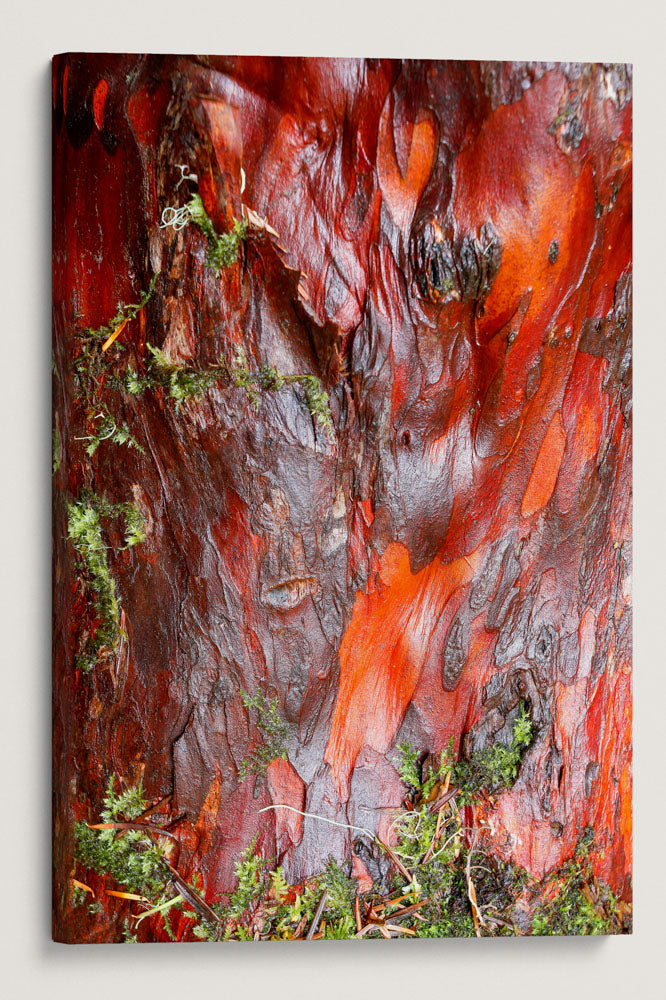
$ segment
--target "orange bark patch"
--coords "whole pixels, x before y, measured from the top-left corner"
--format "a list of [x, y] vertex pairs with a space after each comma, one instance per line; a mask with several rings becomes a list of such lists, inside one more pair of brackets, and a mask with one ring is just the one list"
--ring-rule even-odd
[[[548, 128], [557, 114], [562, 92], [562, 79], [555, 73], [547, 73], [515, 104], [500, 105], [485, 122], [475, 139], [460, 152], [456, 164], [456, 185], [452, 210], [460, 229], [477, 231], [486, 219], [492, 219], [503, 247], [501, 266], [477, 326], [482, 341], [487, 343], [514, 315], [527, 288], [533, 292], [524, 321], [525, 332], [539, 331], [552, 315], [556, 303], [560, 306], [568, 288], [574, 287], [595, 238], [593, 170], [584, 168], [577, 174], [569, 158], [563, 155]], [[512, 385], [524, 380], [525, 369], [516, 350], [509, 354], [504, 390], [512, 400]], [[549, 253], [553, 240], [559, 251], [552, 262]], [[537, 340], [531, 337], [533, 351]]]
[[[270, 795], [273, 805], [287, 805], [296, 809], [303, 810], [305, 801], [305, 786], [302, 780], [293, 767], [286, 759], [276, 759], [269, 764], [267, 770], [267, 778]], [[289, 809], [274, 809], [276, 828], [276, 840], [281, 851], [286, 848], [283, 842], [286, 837], [291, 844], [299, 844], [303, 836], [303, 817]]]
[[344, 635], [340, 650], [340, 684], [325, 759], [332, 767], [335, 782], [342, 797], [348, 797], [349, 776], [361, 749], [366, 744], [382, 754], [388, 749], [416, 687], [426, 655], [431, 634], [450, 596], [472, 578], [479, 560], [473, 556], [443, 566], [438, 558], [417, 574], [411, 574], [408, 549], [396, 541], [388, 547], [382, 558], [378, 586], [365, 594], [357, 593], [351, 622]]
[[93, 93], [93, 114], [96, 126], [98, 130], [102, 130], [104, 122], [104, 111], [109, 89], [109, 85], [103, 77], [97, 84]]
[[66, 116], [67, 110], [67, 93], [68, 83], [69, 67], [66, 63], [63, 73], [62, 84], [62, 94], [63, 112]]
[[590, 673], [596, 644], [595, 640], [596, 620], [594, 608], [588, 607], [582, 616], [578, 631], [579, 639], [579, 659], [577, 677], [587, 677]]
[[200, 836], [198, 846], [203, 854], [210, 849], [212, 842], [212, 834], [215, 828], [221, 803], [221, 795], [222, 785], [220, 773], [216, 773], [211, 783], [199, 817], [196, 824], [196, 828]]
[[141, 87], [128, 98], [126, 108], [128, 117], [135, 135], [140, 142], [149, 145], [157, 143], [159, 134], [159, 122], [171, 96], [171, 88], [164, 80], [156, 90], [152, 91], [147, 87]]
[[364, 863], [357, 855], [352, 854], [352, 876], [355, 880], [357, 884], [359, 893], [371, 892], [373, 888], [373, 881]]
[[523, 517], [529, 517], [544, 507], [551, 498], [556, 484], [558, 473], [564, 457], [566, 438], [559, 410], [552, 418], [541, 446], [522, 501], [521, 513]]
[[242, 141], [236, 114], [231, 106], [212, 101], [203, 100], [202, 103], [210, 129], [210, 135], [219, 165], [222, 170], [227, 169], [232, 165], [236, 176], [240, 185], [240, 162], [242, 150]]
[[408, 136], [403, 134], [396, 135], [393, 120], [393, 98], [389, 97], [385, 105], [380, 119], [377, 152], [377, 168], [381, 190], [393, 218], [400, 229], [404, 232], [409, 228], [417, 205], [432, 170], [437, 143], [435, 126], [429, 117], [424, 117], [412, 126], [403, 125], [398, 127], [401, 133], [411, 129], [411, 142], [405, 172], [401, 172], [396, 153], [396, 139], [403, 144], [409, 142]]
[[578, 353], [574, 362], [562, 409], [563, 424], [568, 440], [567, 455], [563, 464], [557, 488], [557, 505], [564, 514], [571, 509], [585, 472], [590, 466], [598, 451], [603, 428], [606, 397], [602, 389], [602, 382], [607, 363], [603, 360], [584, 353]]

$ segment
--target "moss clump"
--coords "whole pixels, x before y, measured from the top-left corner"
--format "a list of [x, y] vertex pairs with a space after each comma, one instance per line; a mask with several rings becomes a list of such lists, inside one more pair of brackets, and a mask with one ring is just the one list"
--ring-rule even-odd
[[128, 382], [128, 390], [137, 395], [137, 389], [162, 387], [175, 402], [177, 410], [181, 403], [187, 400], [200, 398], [206, 391], [214, 386], [226, 374], [223, 366], [212, 366], [207, 370], [198, 370], [192, 367], [175, 363], [160, 349], [148, 344], [147, 346], [151, 356], [148, 368], [148, 376], [142, 381], [140, 380], [133, 385]]
[[[164, 849], [156, 844], [147, 833], [140, 830], [129, 830], [121, 832], [115, 828], [98, 830], [92, 829], [84, 822], [76, 822], [75, 827], [76, 849], [75, 856], [84, 868], [92, 870], [102, 876], [107, 875], [112, 877], [116, 883], [135, 893], [152, 897], [163, 893], [165, 882], [165, 868], [162, 862]], [[112, 824], [132, 821], [142, 814], [147, 807], [141, 783], [119, 794], [115, 793], [115, 775], [110, 775], [101, 816], [102, 823]]]
[[118, 421], [111, 412], [103, 395], [106, 384], [114, 385], [114, 368], [126, 347], [117, 336], [125, 325], [139, 314], [153, 295], [159, 274], [155, 274], [151, 280], [148, 289], [141, 294], [138, 302], [126, 305], [119, 303], [115, 314], [108, 323], [96, 329], [89, 328], [79, 335], [78, 350], [73, 362], [73, 373], [80, 418], [85, 427], [85, 433], [76, 436], [78, 440], [87, 441], [86, 452], [89, 457], [93, 456], [102, 442], [107, 441], [117, 445], [123, 445], [144, 453], [143, 447], [131, 433], [126, 423]]
[[118, 303], [116, 313], [107, 324], [95, 329], [89, 328], [79, 335], [79, 350], [73, 364], [74, 377], [78, 396], [86, 400], [93, 406], [98, 399], [102, 379], [111, 361], [125, 349], [121, 339], [115, 339], [106, 352], [102, 350], [103, 344], [121, 327], [135, 318], [146, 305], [154, 293], [159, 273], [152, 276], [148, 289], [141, 294], [138, 302], [130, 304]]
[[175, 401], [177, 410], [184, 401], [199, 399], [206, 391], [217, 385], [229, 385], [243, 390], [249, 401], [256, 409], [259, 405], [261, 394], [265, 392], [277, 392], [292, 384], [300, 386], [304, 393], [306, 404], [312, 416], [323, 429], [332, 430], [333, 426], [329, 406], [329, 398], [318, 377], [310, 374], [298, 374], [284, 375], [272, 366], [264, 365], [257, 371], [251, 371], [244, 350], [239, 347], [232, 365], [221, 356], [218, 364], [202, 369], [174, 362], [164, 351], [147, 343], [150, 355], [144, 375], [129, 367], [123, 376], [112, 377], [112, 385], [132, 395], [139, 396], [147, 391], [164, 390], [169, 398]]
[[422, 756], [422, 752], [412, 747], [408, 742], [404, 741], [397, 745], [396, 750], [395, 764], [402, 782], [412, 790], [417, 790], [421, 788], [422, 782], [422, 774], [419, 762]]
[[347, 939], [353, 937], [357, 931], [354, 916], [354, 902], [356, 894], [355, 884], [342, 868], [333, 858], [329, 858], [323, 873], [317, 880], [317, 889], [327, 893], [325, 905], [322, 914], [322, 921], [324, 925], [322, 936], [327, 939]]
[[236, 888], [231, 895], [227, 912], [230, 917], [238, 918], [251, 908], [262, 896], [266, 889], [264, 859], [255, 851], [256, 843], [256, 837], [249, 846], [240, 856], [234, 867], [234, 874], [238, 881]]
[[295, 384], [301, 387], [304, 393], [306, 404], [311, 415], [323, 429], [332, 431], [333, 427], [330, 410], [328, 393], [324, 390], [320, 378], [311, 374], [296, 374], [284, 375], [271, 365], [262, 365], [257, 372], [251, 372], [244, 351], [238, 348], [234, 363], [229, 370], [234, 386], [244, 389], [251, 403], [257, 408], [259, 401], [259, 391], [278, 392], [287, 385]]
[[186, 207], [192, 221], [199, 228], [206, 238], [208, 244], [206, 260], [206, 266], [214, 269], [220, 273], [223, 269], [231, 266], [237, 261], [239, 249], [246, 237], [247, 231], [247, 222], [234, 219], [232, 230], [228, 233], [220, 234], [216, 232], [212, 222], [206, 211], [199, 193], [194, 193]]
[[271, 365], [263, 365], [256, 371], [251, 371], [244, 350], [239, 347], [231, 365], [221, 356], [217, 364], [212, 364], [205, 370], [173, 361], [163, 350], [147, 343], [149, 354], [145, 370], [142, 374], [129, 365], [123, 374], [110, 376], [110, 386], [132, 395], [141, 397], [145, 392], [161, 389], [174, 401], [178, 411], [184, 401], [200, 399], [205, 392], [218, 385], [242, 389], [253, 406], [258, 409], [262, 392], [278, 392], [288, 386], [297, 385], [302, 389], [307, 407], [311, 415], [322, 428], [332, 431], [333, 427], [329, 405], [329, 398], [318, 377], [311, 374], [283, 374]]
[[436, 937], [494, 935], [512, 927], [511, 913], [516, 897], [526, 883], [525, 873], [495, 857], [473, 839], [471, 843], [461, 817], [460, 806], [480, 803], [486, 794], [499, 792], [513, 783], [517, 776], [523, 752], [532, 740], [532, 722], [522, 702], [509, 746], [499, 744], [476, 753], [466, 760], [455, 761], [452, 740], [436, 759], [431, 757], [421, 766], [422, 754], [405, 742], [397, 746], [396, 765], [401, 778], [409, 790], [408, 807], [397, 815], [393, 824], [393, 833], [397, 840], [392, 850], [409, 872], [411, 882], [401, 875], [399, 883], [412, 892], [414, 901], [425, 901], [411, 927], [415, 936]]
[[287, 381], [292, 380], [298, 382], [304, 390], [306, 403], [311, 414], [323, 428], [332, 431], [333, 427], [330, 413], [328, 393], [323, 389], [320, 379], [313, 375], [305, 375], [301, 376], [285, 376]]
[[102, 532], [101, 519], [123, 517], [125, 525], [125, 548], [133, 547], [145, 538], [143, 518], [138, 508], [133, 503], [112, 504], [104, 498], [85, 489], [78, 500], [68, 503], [68, 537], [79, 555], [83, 582], [95, 595], [94, 601], [97, 624], [93, 637], [89, 638], [77, 655], [76, 667], [88, 673], [96, 663], [99, 652], [106, 647], [114, 649], [120, 636], [120, 610], [115, 584], [109, 569], [107, 551]]
[[[534, 882], [527, 873], [495, 856], [483, 838], [483, 825], [471, 830], [464, 825], [460, 808], [460, 790], [450, 783], [456, 764], [450, 747], [419, 769], [420, 755], [405, 743], [398, 751], [398, 763], [408, 789], [407, 802], [394, 821], [391, 855], [395, 867], [387, 885], [375, 883], [370, 891], [360, 894], [348, 868], [330, 857], [322, 873], [290, 886], [281, 870], [256, 849], [256, 837], [235, 863], [236, 886], [226, 899], [204, 905], [208, 913], [185, 909], [189, 893], [181, 878], [173, 887], [168, 880], [177, 876], [162, 863], [163, 851], [144, 831], [98, 831], [77, 823], [77, 858], [83, 864], [156, 901], [143, 916], [164, 921], [165, 932], [171, 936], [166, 912], [175, 906], [191, 917], [190, 936], [204, 940], [262, 940], [375, 936], [458, 937], [530, 934], [603, 934], [627, 931], [630, 908], [593, 879], [590, 855], [593, 834], [586, 832], [573, 858], [541, 883]], [[102, 816], [107, 823], [135, 817], [146, 807], [140, 786], [117, 796], [111, 778]], [[532, 926], [519, 931], [514, 923], [514, 909], [519, 898], [522, 910], [529, 901], [541, 901], [533, 911]], [[272, 718], [277, 707], [260, 696], [244, 696], [246, 703]], [[386, 847], [378, 839], [374, 846], [377, 858]], [[162, 931], [159, 924], [153, 929], [158, 937]]]
[[57, 428], [54, 423], [52, 431], [52, 475], [55, 475], [59, 471], [61, 460], [61, 453], [60, 442]]
[[395, 763], [401, 779], [417, 796], [426, 802], [431, 796], [435, 785], [444, 781], [448, 776], [460, 802], [465, 805], [485, 792], [494, 794], [512, 785], [517, 778], [523, 754], [533, 739], [533, 724], [524, 702], [520, 702], [518, 716], [514, 720], [511, 744], [500, 743], [473, 753], [466, 759], [454, 760], [452, 740], [441, 754], [436, 766], [429, 762], [424, 775], [418, 764], [423, 754], [406, 743], [397, 745]]
[[530, 745], [533, 735], [533, 724], [527, 712], [525, 704], [520, 702], [519, 713], [514, 723], [511, 743], [507, 745], [499, 743], [474, 753], [468, 758], [458, 761], [452, 770], [452, 781], [461, 791], [461, 801], [467, 802], [484, 790], [492, 793], [496, 793], [510, 786], [516, 780], [524, 751]]
[[249, 774], [261, 775], [265, 774], [268, 764], [278, 758], [287, 759], [285, 742], [289, 734], [289, 727], [279, 715], [277, 697], [269, 702], [259, 690], [253, 697], [241, 690], [241, 697], [245, 708], [257, 711], [257, 727], [263, 736], [263, 743], [252, 750], [247, 758], [240, 763], [239, 778], [242, 782]]
[[202, 371], [190, 366], [179, 364], [171, 360], [166, 353], [151, 344], [146, 344], [150, 355], [144, 374], [138, 372], [130, 365], [125, 373], [112, 379], [112, 385], [122, 391], [134, 396], [141, 396], [147, 391], [163, 390], [169, 398], [174, 400], [177, 412], [182, 403], [189, 400], [197, 400], [224, 377], [224, 372], [221, 368], [213, 367], [207, 371]]
[[126, 423], [118, 425], [109, 410], [106, 404], [99, 404], [99, 412], [91, 418], [94, 428], [94, 433], [88, 438], [89, 442], [86, 448], [86, 453], [91, 458], [101, 443], [107, 440], [118, 445], [125, 445], [138, 451], [145, 455], [145, 450], [131, 433]]
[[214, 904], [213, 909], [220, 919], [220, 924], [202, 921], [192, 929], [194, 937], [206, 940], [285, 940], [305, 937], [325, 891], [326, 899], [319, 917], [319, 937], [331, 939], [349, 939], [356, 934], [354, 911], [355, 886], [351, 879], [333, 859], [329, 859], [323, 872], [294, 887], [288, 884], [280, 867], [271, 868], [270, 864], [257, 849], [254, 840], [240, 857], [234, 868], [237, 884], [226, 905]]
[[[102, 824], [112, 824], [108, 829], [96, 829], [83, 822], [75, 823], [76, 859], [82, 867], [112, 880], [125, 889], [144, 898], [138, 905], [144, 907], [143, 912], [133, 916], [134, 926], [127, 917], [123, 924], [123, 942], [137, 942], [136, 931], [140, 923], [147, 918], [159, 919], [168, 937], [174, 939], [168, 916], [173, 909], [180, 910], [193, 919], [200, 919], [190, 902], [197, 893], [196, 887], [185, 882], [165, 863], [167, 851], [165, 838], [138, 825], [128, 830], [122, 826], [139, 818], [147, 807], [141, 782], [118, 795], [115, 791], [115, 778], [113, 774], [109, 780], [101, 816]], [[101, 912], [103, 907], [100, 901], [95, 902]], [[177, 888], [173, 883], [174, 878], [178, 880]]]
[[438, 816], [430, 807], [432, 801], [437, 798], [439, 791], [448, 785], [454, 760], [451, 741], [436, 762], [429, 761], [420, 768], [419, 763], [423, 754], [404, 741], [396, 747], [395, 763], [402, 781], [410, 790], [410, 804], [413, 808], [400, 812], [394, 821], [393, 827], [399, 839], [394, 851], [409, 868], [419, 865], [431, 846], [437, 830]]
[[620, 933], [624, 930], [619, 900], [608, 887], [597, 882], [594, 877], [590, 852], [593, 845], [593, 832], [589, 827], [579, 842], [573, 857], [558, 870], [546, 878], [541, 888], [547, 898], [537, 906], [532, 922], [531, 935], [606, 935]]

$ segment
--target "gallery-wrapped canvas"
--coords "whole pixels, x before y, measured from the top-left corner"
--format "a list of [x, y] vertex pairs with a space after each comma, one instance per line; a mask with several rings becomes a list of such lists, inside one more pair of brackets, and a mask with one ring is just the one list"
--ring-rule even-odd
[[631, 928], [631, 161], [631, 67], [626, 65], [95, 54], [64, 54], [53, 60], [53, 176], [54, 938], [67, 942], [268, 940], [628, 933]]

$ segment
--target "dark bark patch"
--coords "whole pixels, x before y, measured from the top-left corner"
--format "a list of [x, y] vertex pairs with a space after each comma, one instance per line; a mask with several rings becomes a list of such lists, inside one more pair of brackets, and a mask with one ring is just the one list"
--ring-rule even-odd
[[468, 657], [468, 625], [465, 619], [457, 618], [449, 628], [445, 644], [442, 663], [442, 684], [445, 690], [453, 691], [458, 685]]

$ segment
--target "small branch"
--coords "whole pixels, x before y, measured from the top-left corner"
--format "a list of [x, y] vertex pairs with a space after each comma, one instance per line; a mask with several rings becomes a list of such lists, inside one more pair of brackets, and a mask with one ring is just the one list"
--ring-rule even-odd
[[170, 871], [173, 883], [185, 900], [208, 921], [218, 924], [222, 923], [221, 919], [211, 908], [193, 887], [189, 885], [169, 862], [163, 856], [162, 861]]
[[477, 937], [481, 937], [480, 927], [485, 927], [485, 922], [477, 903], [475, 887], [471, 877], [471, 861], [473, 852], [478, 836], [478, 830], [475, 832], [472, 844], [469, 850], [466, 865], [466, 876], [468, 896], [472, 909], [472, 913], [475, 930]]
[[306, 940], [312, 940], [317, 928], [324, 910], [328, 894], [328, 890], [324, 889], [310, 926], [306, 936]]
[[360, 910], [360, 903], [358, 895], [356, 895], [354, 901], [354, 913], [357, 931], [357, 933], [361, 933], [362, 925]]
[[385, 851], [398, 870], [408, 882], [413, 882], [412, 876], [392, 849], [377, 836], [376, 840]]
[[383, 925], [386, 929], [386, 930], [394, 933], [405, 934], [411, 936], [415, 936], [416, 932], [412, 929], [406, 928], [390, 923], [387, 923]]
[[430, 810], [433, 814], [439, 810], [458, 794], [460, 790], [456, 786], [441, 796], [430, 805]]
[[155, 836], [166, 836], [179, 844], [178, 837], [166, 829], [146, 823], [132, 822], [107, 822], [109, 823], [87, 824], [90, 829], [97, 830], [108, 830], [113, 829], [121, 832], [129, 830], [137, 830], [144, 831]]
[[390, 914], [390, 920], [393, 921], [403, 918], [416, 912], [421, 908], [429, 903], [431, 899], [426, 899]]
[[129, 321], [129, 318], [125, 318], [116, 328], [103, 344], [101, 349], [103, 353], [109, 349], [125, 327]]

